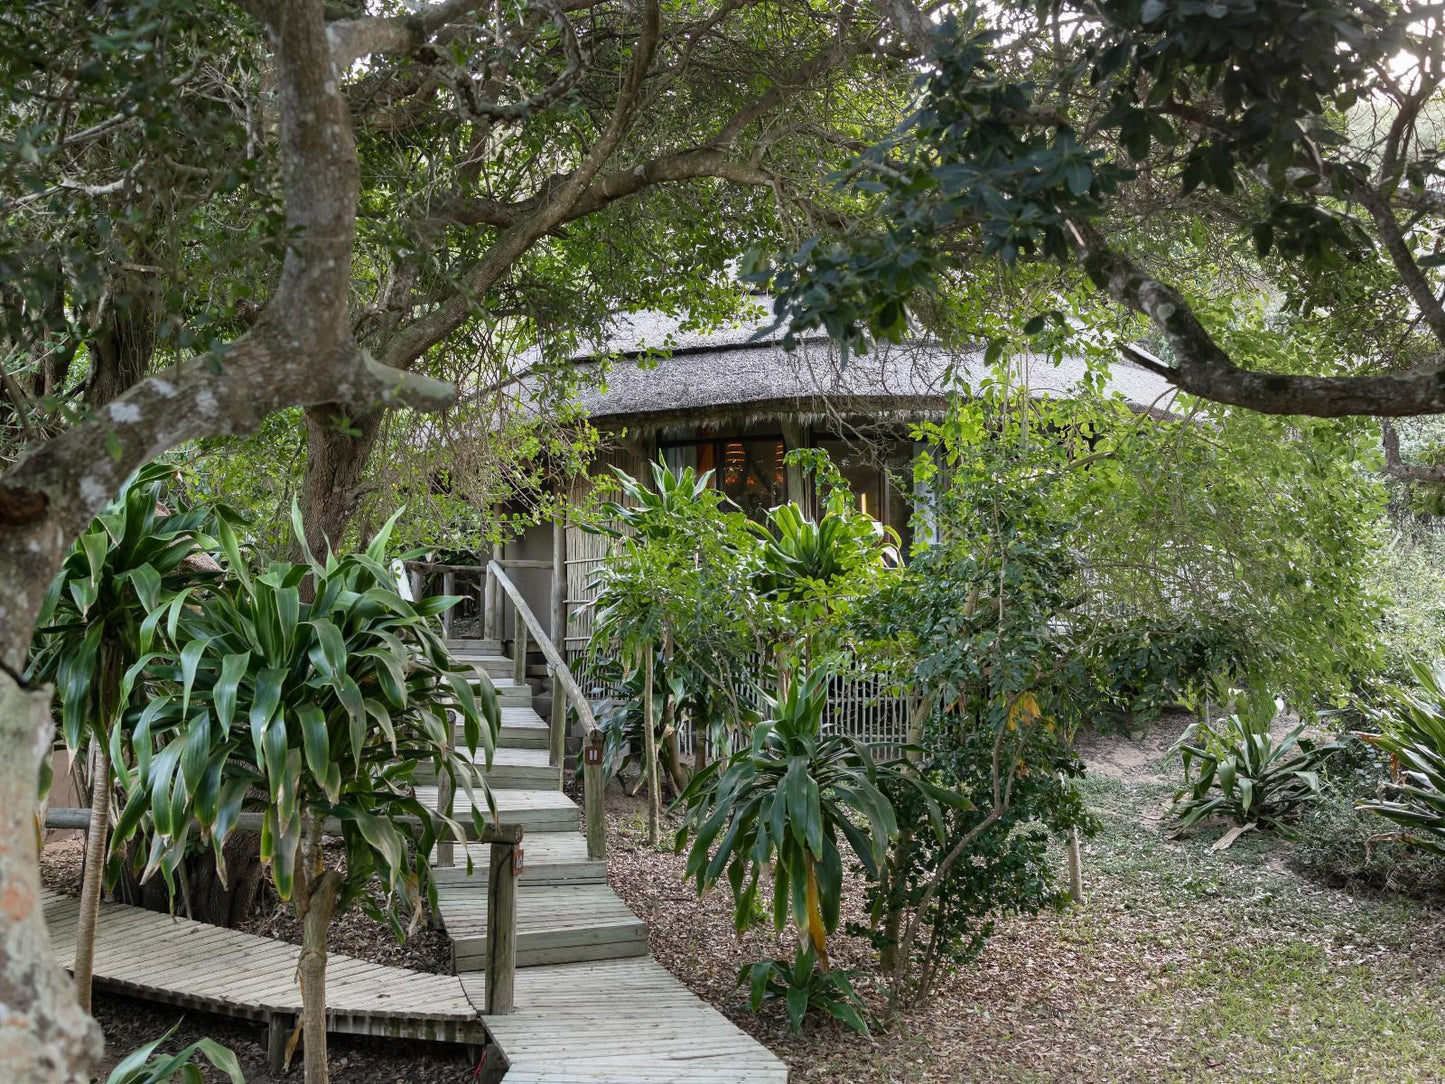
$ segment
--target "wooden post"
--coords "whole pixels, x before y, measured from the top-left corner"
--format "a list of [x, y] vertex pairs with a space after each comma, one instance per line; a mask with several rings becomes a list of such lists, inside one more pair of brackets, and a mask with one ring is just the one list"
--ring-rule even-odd
[[565, 755], [566, 727], [568, 711], [565, 692], [556, 671], [548, 668], [552, 676], [551, 687], [551, 705], [549, 727], [549, 764], [555, 768], [564, 763]]
[[281, 1075], [286, 1069], [286, 1047], [296, 1027], [295, 1016], [289, 1013], [273, 1012], [267, 1016], [267, 1058], [269, 1067], [273, 1075]]
[[514, 657], [513, 664], [513, 677], [515, 682], [520, 685], [526, 685], [526, 674], [527, 656], [529, 648], [528, 631], [525, 622], [519, 618], [515, 623]]
[[567, 581], [566, 558], [566, 534], [565, 511], [553, 523], [552, 581], [551, 586], [551, 637], [553, 645], [562, 659], [566, 661], [566, 595]]
[[[506, 638], [504, 601], [505, 593], [498, 584], [493, 592], [492, 605], [492, 622], [494, 630], [493, 636], [500, 642]], [[492, 546], [491, 560], [499, 562], [503, 559], [503, 546], [499, 543]]]
[[[438, 777], [437, 812], [450, 819], [454, 812], [454, 802], [455, 782], [447, 772], [441, 772]], [[455, 861], [453, 844], [448, 829], [442, 828], [443, 835], [439, 835], [436, 847], [436, 867], [452, 867]], [[453, 750], [455, 742], [455, 723], [449, 713], [445, 713], [446, 727], [445, 741], [448, 754]]]
[[493, 843], [489, 849], [489, 881], [487, 926], [488, 946], [488, 960], [486, 980], [486, 1011], [488, 1015], [503, 1015], [513, 1012], [516, 962], [516, 899], [515, 866], [516, 848], [510, 843]]
[[[443, 574], [443, 580], [442, 593], [447, 596], [454, 594], [455, 574], [449, 571]], [[452, 607], [442, 612], [442, 621], [444, 636], [450, 639], [452, 627]]]
[[594, 729], [585, 737], [583, 751], [584, 804], [588, 857], [592, 860], [606, 860], [606, 836], [604, 815], [603, 738], [600, 731]]
[[1082, 870], [1080, 840], [1077, 828], [1070, 828], [1068, 843], [1068, 865], [1071, 897], [1075, 903], [1082, 903], [1084, 899], [1084, 886]]
[[649, 643], [644, 649], [643, 672], [643, 716], [644, 770], [647, 786], [648, 844], [655, 848], [659, 841], [659, 783], [658, 779], [653, 688], [655, 657], [653, 645]]
[[483, 574], [483, 580], [481, 606], [482, 636], [483, 640], [499, 640], [500, 638], [495, 627], [495, 597], [500, 588], [488, 567]]

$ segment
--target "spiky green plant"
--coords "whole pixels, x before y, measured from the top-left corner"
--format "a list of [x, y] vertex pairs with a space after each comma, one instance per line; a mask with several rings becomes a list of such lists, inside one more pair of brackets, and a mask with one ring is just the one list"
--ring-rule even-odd
[[1436, 661], [1432, 666], [1419, 663], [1411, 665], [1419, 690], [1396, 689], [1392, 704], [1371, 711], [1371, 719], [1381, 728], [1379, 733], [1359, 735], [1365, 740], [1392, 754], [1399, 768], [1397, 779], [1384, 786], [1386, 797], [1359, 806], [1389, 819], [1406, 829], [1401, 840], [1437, 855], [1445, 855], [1445, 663]]

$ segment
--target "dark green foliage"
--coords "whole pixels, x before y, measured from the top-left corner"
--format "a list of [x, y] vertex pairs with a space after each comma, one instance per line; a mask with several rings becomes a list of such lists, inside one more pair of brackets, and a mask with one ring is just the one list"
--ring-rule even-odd
[[1398, 690], [1392, 704], [1371, 712], [1371, 719], [1380, 729], [1380, 733], [1361, 736], [1396, 759], [1399, 766], [1398, 778], [1384, 784], [1384, 798], [1364, 803], [1363, 808], [1384, 816], [1404, 829], [1404, 842], [1445, 857], [1445, 663], [1436, 662], [1432, 665], [1416, 664], [1413, 668], [1419, 691]]
[[[891, 911], [913, 912], [922, 907], [920, 923], [929, 942], [920, 954], [919, 987], [928, 990], [939, 971], [977, 959], [1000, 917], [1064, 907], [1070, 896], [1056, 874], [1057, 856], [1049, 854], [1049, 839], [1074, 827], [1090, 833], [1096, 825], [1070, 781], [1083, 775], [1083, 764], [1071, 750], [1046, 740], [1022, 752], [1030, 771], [1015, 780], [1010, 801], [997, 821], [968, 841], [930, 901], [923, 896], [948, 854], [977, 829], [990, 810], [985, 803], [974, 809], [944, 808], [942, 839], [930, 832], [903, 832], [890, 854], [885, 879], [868, 887], [868, 901], [874, 922], [870, 929], [854, 931], [868, 936], [885, 955], [894, 947], [886, 917]], [[930, 780], [965, 794], [986, 794], [990, 788], [993, 734], [955, 719], [927, 727], [931, 753], [925, 758]], [[901, 824], [924, 824], [928, 814], [908, 791], [888, 787]]]
[[1304, 736], [1305, 724], [1299, 724], [1277, 739], [1271, 733], [1280, 708], [1262, 692], [1233, 690], [1237, 710], [1220, 721], [1199, 720], [1175, 747], [1181, 754], [1185, 785], [1175, 793], [1173, 810], [1183, 830], [1210, 816], [1224, 816], [1236, 824], [1272, 828], [1288, 836], [1294, 835], [1283, 823], [1320, 796], [1320, 767], [1340, 746], [1335, 742], [1318, 743]]
[[942, 807], [943, 832], [922, 832], [923, 811], [905, 794], [889, 789], [904, 828], [891, 849], [881, 880], [867, 889], [875, 940], [890, 976], [892, 1000], [922, 1001], [943, 968], [977, 954], [998, 913], [1035, 911], [1063, 900], [1045, 855], [1049, 836], [1093, 827], [1069, 780], [1083, 769], [1069, 742], [1095, 687], [1072, 615], [1077, 598], [1070, 581], [1078, 563], [1059, 495], [1071, 477], [1059, 444], [1031, 438], [1014, 414], [989, 415], [984, 404], [959, 404], [947, 419], [929, 431], [950, 471], [935, 476], [942, 489], [936, 512], [940, 536], [858, 613], [862, 641], [893, 659], [902, 685], [916, 690], [916, 773], [960, 801]]
[[132, 1051], [118, 1061], [107, 1077], [105, 1084], [168, 1084], [179, 1079], [183, 1084], [202, 1084], [206, 1077], [197, 1063], [202, 1056], [215, 1070], [225, 1073], [232, 1084], [244, 1084], [244, 1077], [238, 1060], [231, 1050], [208, 1038], [198, 1040], [175, 1054], [157, 1054], [158, 1049], [179, 1029], [179, 1022], [159, 1038]]
[[751, 1010], [757, 1013], [766, 1001], [780, 1000], [784, 1002], [793, 1033], [799, 1033], [808, 1012], [823, 1012], [842, 1022], [860, 1035], [868, 1036], [870, 1032], [863, 1015], [865, 1009], [851, 982], [856, 972], [840, 970], [823, 970], [817, 967], [817, 958], [811, 949], [800, 948], [791, 962], [785, 959], [763, 960], [741, 967], [737, 984], [749, 987]]
[[1097, 686], [1097, 698], [1088, 710], [1092, 723], [1101, 730], [1119, 729], [1128, 734], [1157, 719], [1160, 712], [1210, 686], [1214, 681], [1238, 674], [1251, 649], [1246, 639], [1235, 631], [1206, 625], [1190, 617], [1172, 615], [1161, 618], [1125, 617], [1116, 630], [1093, 623], [1089, 657]]
[[[427, 856], [436, 836], [430, 812], [410, 794], [417, 765], [423, 761], [473, 795], [478, 810], [490, 800], [471, 762], [450, 747], [451, 711], [460, 714], [468, 753], [492, 750], [500, 717], [487, 680], [473, 691], [474, 673], [453, 663], [431, 618], [456, 601], [448, 596], [407, 603], [382, 561], [390, 529], [382, 529], [366, 552], [295, 563], [274, 561], [252, 574], [228, 528], [220, 535], [233, 577], [192, 611], [183, 611], [173, 634], [176, 653], [152, 663], [152, 671], [166, 686], [145, 708], [134, 727], [134, 766], [122, 776], [127, 799], [114, 833], [119, 844], [143, 829], [152, 840], [144, 874], [169, 873], [183, 856], [194, 823], [213, 848], [220, 869], [223, 844], [254, 788], [266, 795], [260, 848], [282, 899], [290, 899], [299, 851], [311, 821], [338, 817], [348, 854], [341, 906], [346, 907], [377, 876], [395, 902], [415, 913], [420, 906]], [[419, 835], [404, 823], [405, 816], [423, 820]], [[303, 602], [301, 587], [309, 579], [314, 597]]]

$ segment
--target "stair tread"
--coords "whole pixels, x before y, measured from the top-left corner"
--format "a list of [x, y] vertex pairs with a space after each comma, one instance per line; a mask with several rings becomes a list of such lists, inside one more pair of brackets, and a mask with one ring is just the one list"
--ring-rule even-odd
[[[560, 790], [553, 788], [511, 788], [494, 792], [494, 798], [500, 820], [506, 824], [506, 814], [533, 811], [550, 811], [580, 813], [578, 806]], [[418, 801], [428, 808], [435, 808], [437, 789], [435, 785], [420, 785], [415, 788]], [[469, 812], [469, 800], [465, 792], [457, 792], [455, 808], [459, 817]]]
[[[519, 938], [583, 930], [613, 931], [622, 936], [636, 936], [645, 929], [645, 923], [627, 907], [608, 885], [550, 885], [528, 886], [519, 883], [517, 890], [517, 917]], [[438, 886], [438, 905], [447, 929], [454, 941], [485, 936], [487, 904], [486, 897], [467, 885]]]

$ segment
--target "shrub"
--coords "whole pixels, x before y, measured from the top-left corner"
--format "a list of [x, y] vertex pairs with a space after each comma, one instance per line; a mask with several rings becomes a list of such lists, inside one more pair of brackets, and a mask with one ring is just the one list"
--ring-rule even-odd
[[1319, 800], [1303, 815], [1298, 826], [1299, 839], [1291, 857], [1302, 871], [1335, 887], [1352, 886], [1424, 897], [1445, 896], [1445, 862], [1400, 842], [1389, 832], [1382, 832], [1382, 824], [1375, 814], [1358, 808], [1349, 788], [1331, 778], [1323, 784]]
[[1361, 737], [1392, 755], [1399, 764], [1398, 778], [1384, 784], [1385, 797], [1362, 805], [1406, 828], [1403, 841], [1445, 857], [1445, 662], [1429, 667], [1417, 663], [1413, 669], [1420, 691], [1396, 690], [1393, 706], [1372, 710], [1370, 715], [1382, 732]]
[[1201, 624], [1196, 618], [1168, 615], [1161, 617], [1121, 617], [1092, 622], [1093, 642], [1089, 657], [1098, 692], [1089, 713], [1099, 730], [1119, 730], [1133, 734], [1141, 725], [1155, 721], [1163, 710], [1194, 695], [1218, 679], [1230, 677], [1242, 669], [1250, 650], [1244, 638], [1231, 628]]

